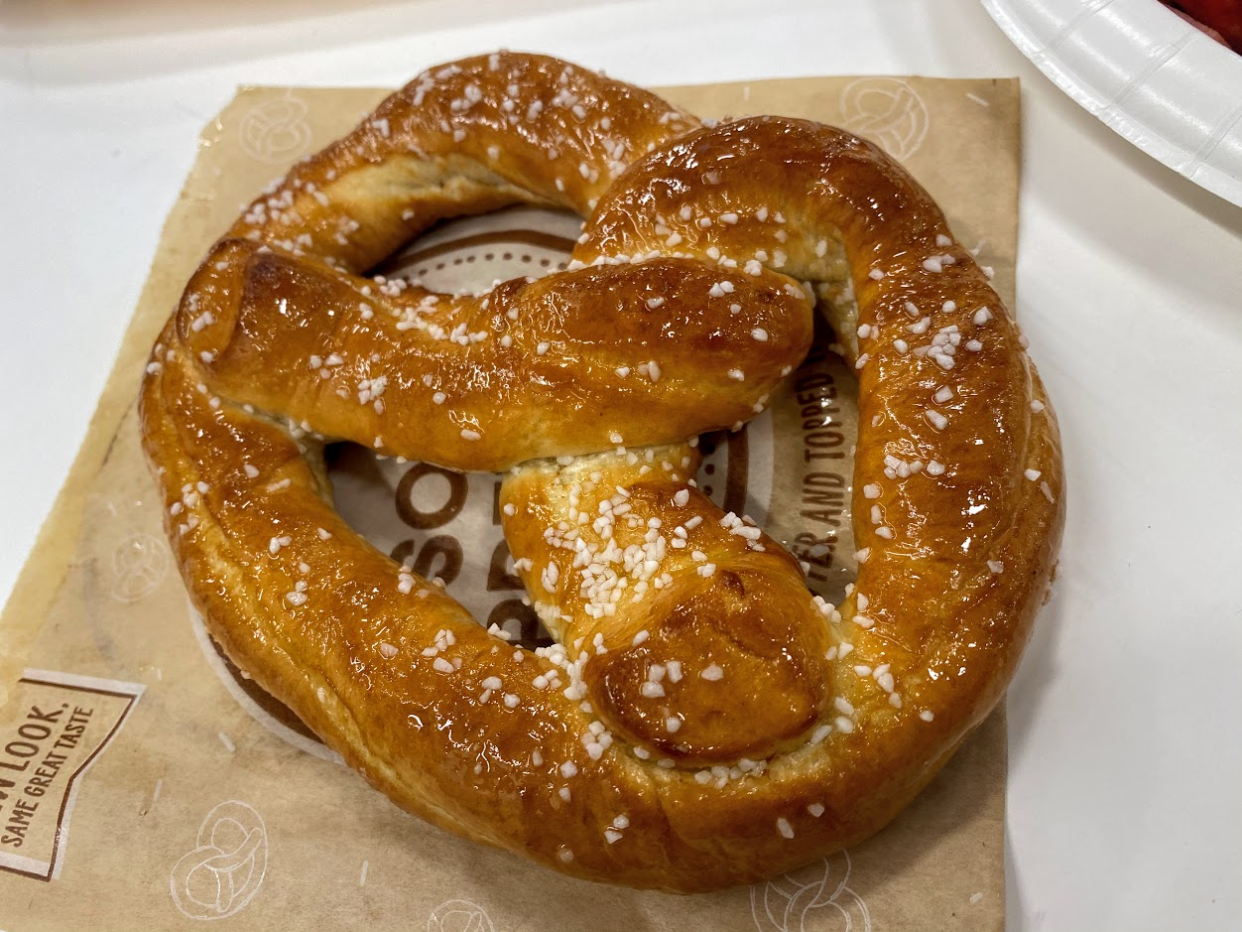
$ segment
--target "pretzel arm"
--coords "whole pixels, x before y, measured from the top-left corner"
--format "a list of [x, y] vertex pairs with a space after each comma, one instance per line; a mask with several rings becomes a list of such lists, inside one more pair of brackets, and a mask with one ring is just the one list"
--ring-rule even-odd
[[635, 160], [698, 125], [698, 121], [652, 93], [546, 56], [498, 52], [427, 70], [385, 101], [350, 134], [292, 170], [250, 205], [228, 233], [316, 258], [357, 274], [375, 267], [413, 237], [445, 218], [482, 213], [518, 202], [565, 208], [586, 217], [613, 181]]
[[813, 335], [810, 304], [803, 290], [775, 272], [756, 277], [733, 270], [713, 270], [693, 260], [655, 257], [636, 263], [600, 264], [535, 280], [516, 279], [481, 297], [438, 295], [419, 289], [383, 292], [370, 280], [325, 270], [318, 264], [236, 239], [220, 243], [192, 279], [176, 316], [179, 335], [201, 366], [205, 383], [215, 393], [278, 414], [307, 431], [458, 469], [499, 470], [530, 458], [589, 452], [626, 443], [663, 443], [749, 420], [806, 353]]

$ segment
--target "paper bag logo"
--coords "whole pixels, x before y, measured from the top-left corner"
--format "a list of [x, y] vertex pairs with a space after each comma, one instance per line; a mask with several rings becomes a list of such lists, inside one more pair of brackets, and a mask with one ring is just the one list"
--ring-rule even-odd
[[466, 900], [454, 899], [445, 902], [431, 912], [427, 927], [428, 932], [494, 932], [494, 926], [486, 911], [478, 905]]
[[899, 160], [908, 159], [921, 145], [929, 128], [930, 118], [927, 106], [908, 84], [899, 78], [860, 78], [852, 82], [842, 92], [840, 107], [844, 126], [854, 132], [871, 139]]
[[166, 576], [171, 562], [167, 545], [157, 537], [143, 532], [135, 532], [122, 540], [114, 551], [111, 562], [115, 581], [111, 591], [112, 596], [117, 602], [130, 603], [140, 600], [156, 589]]
[[17, 684], [0, 716], [0, 869], [48, 882], [59, 876], [68, 843], [70, 822], [81, 780], [121, 728], [145, 687], [140, 684], [28, 668]]
[[239, 141], [244, 152], [256, 160], [271, 164], [284, 163], [303, 153], [311, 141], [311, 129], [306, 119], [308, 108], [305, 102], [289, 94], [283, 98], [268, 101], [250, 110], [239, 122]]
[[752, 915], [758, 932], [871, 932], [872, 926], [869, 911], [861, 897], [848, 886], [852, 864], [847, 850], [792, 873], [751, 888]]
[[268, 848], [265, 824], [256, 810], [245, 802], [230, 800], [221, 803], [212, 809], [203, 820], [198, 830], [196, 847], [177, 861], [170, 874], [170, 890], [174, 904], [183, 915], [196, 920], [222, 919], [241, 911], [258, 892], [266, 872]]

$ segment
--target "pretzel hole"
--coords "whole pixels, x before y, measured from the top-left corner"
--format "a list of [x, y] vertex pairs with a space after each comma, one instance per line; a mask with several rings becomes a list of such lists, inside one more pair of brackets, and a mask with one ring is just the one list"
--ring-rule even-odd
[[512, 207], [473, 217], [444, 220], [409, 241], [367, 274], [385, 279], [403, 279], [441, 293], [456, 293], [463, 290], [478, 293], [490, 290], [495, 279], [505, 280], [526, 276], [538, 277], [564, 268], [581, 229], [581, 219], [571, 212], [529, 207]]

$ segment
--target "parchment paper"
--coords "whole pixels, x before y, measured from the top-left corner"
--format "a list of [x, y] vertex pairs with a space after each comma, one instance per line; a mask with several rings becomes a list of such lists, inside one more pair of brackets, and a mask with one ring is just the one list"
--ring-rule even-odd
[[[871, 841], [770, 883], [692, 898], [632, 891], [563, 878], [512, 856], [457, 839], [404, 814], [354, 776], [296, 720], [219, 656], [190, 608], [163, 536], [159, 501], [140, 452], [134, 401], [145, 355], [195, 264], [244, 203], [289, 164], [348, 130], [384, 95], [380, 90], [244, 89], [204, 131], [197, 162], [166, 224], [149, 279], [78, 460], [6, 607], [0, 627], [0, 927], [6, 930], [194, 929], [205, 919], [230, 929], [427, 929], [431, 932], [514, 932], [523, 929], [660, 930], [998, 930], [1004, 923], [1003, 833], [1005, 734], [1002, 712], [993, 715], [906, 813]], [[782, 113], [846, 126], [877, 141], [904, 162], [942, 205], [958, 238], [995, 269], [997, 290], [1012, 307], [1020, 140], [1017, 81], [868, 77], [789, 80], [665, 89], [670, 99], [704, 116]], [[742, 432], [711, 437], [700, 481], [718, 501], [747, 511], [810, 563], [810, 585], [834, 602], [853, 571], [848, 508], [856, 411], [853, 381], [827, 351], [827, 333], [766, 414]], [[543, 636], [525, 605], [494, 516], [495, 476], [465, 477], [344, 448], [333, 464], [339, 507], [377, 546], [445, 583], [480, 619], [497, 620], [531, 643]], [[395, 265], [446, 291], [556, 267], [577, 230], [576, 220], [536, 211], [516, 211], [443, 227], [414, 245]]]

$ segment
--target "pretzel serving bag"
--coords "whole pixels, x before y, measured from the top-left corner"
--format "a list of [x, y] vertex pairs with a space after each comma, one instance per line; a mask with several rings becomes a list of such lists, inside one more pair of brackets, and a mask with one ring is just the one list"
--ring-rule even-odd
[[[141, 455], [135, 397], [142, 359], [196, 264], [243, 203], [291, 164], [346, 132], [385, 95], [377, 90], [244, 89], [204, 133], [198, 161], [166, 225], [154, 267], [79, 458], [4, 613], [0, 648], [0, 929], [188, 928], [215, 919], [243, 930], [306, 926], [494, 930], [527, 928], [787, 930], [960, 928], [1002, 929], [1004, 921], [1003, 825], [1005, 733], [1002, 711], [993, 715], [901, 817], [869, 841], [768, 883], [687, 897], [587, 884], [443, 832], [404, 813], [365, 785], [290, 712], [256, 686], [217, 649], [186, 597], [161, 527], [162, 505]], [[1011, 308], [1017, 221], [1018, 93], [1016, 81], [868, 77], [771, 81], [666, 89], [663, 96], [699, 116], [780, 113], [847, 127], [896, 155], [939, 202], [959, 240], [995, 271], [994, 287]], [[855, 571], [849, 509], [857, 412], [855, 380], [829, 348], [832, 334], [822, 327], [805, 362], [773, 396], [769, 410], [741, 430], [704, 437], [699, 487], [726, 510], [747, 514], [809, 565], [810, 588], [838, 603]], [[387, 459], [348, 445], [335, 450], [329, 464], [339, 513], [381, 550], [443, 584], [475, 617], [533, 645], [543, 636], [500, 534], [499, 477]], [[562, 266], [580, 228], [575, 217], [524, 207], [444, 225], [415, 242], [387, 270], [451, 293]]]

